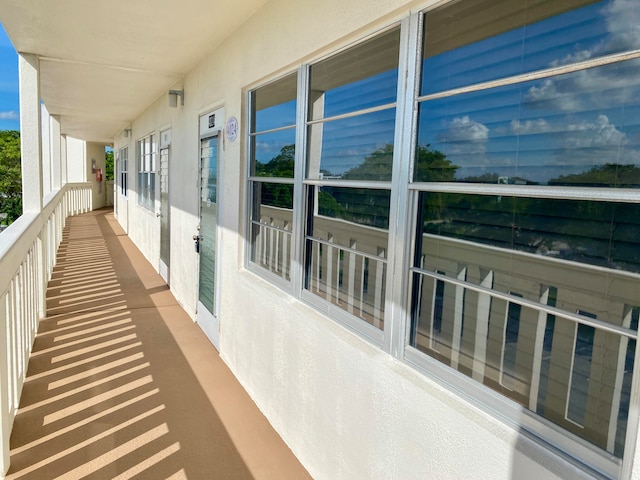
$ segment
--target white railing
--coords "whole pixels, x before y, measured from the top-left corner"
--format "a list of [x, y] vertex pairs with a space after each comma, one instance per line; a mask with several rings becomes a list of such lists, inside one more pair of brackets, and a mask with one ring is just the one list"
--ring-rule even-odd
[[[383, 330], [385, 286], [387, 262], [386, 257], [388, 234], [384, 229], [361, 225], [344, 220], [316, 215], [314, 219], [314, 236], [305, 238], [311, 248], [310, 271], [308, 287], [309, 291], [378, 328]], [[261, 215], [260, 220], [252, 222], [253, 236], [253, 262], [265, 269], [287, 280], [290, 278], [290, 254], [292, 247], [292, 210], [262, 204], [260, 208]]]
[[[413, 325], [410, 346], [514, 400], [530, 410], [610, 453], [621, 457], [625, 439], [632, 370], [640, 309], [638, 296], [639, 274], [426, 234], [422, 242], [422, 262], [412, 268], [414, 285]], [[383, 329], [386, 268], [387, 231], [317, 215], [314, 219], [314, 237], [306, 237], [309, 247], [309, 290], [316, 295], [379, 328]], [[291, 210], [261, 206], [262, 218], [254, 226], [256, 263], [272, 272], [289, 272]]]
[[[413, 268], [417, 296], [412, 343], [414, 347], [506, 396], [612, 454], [621, 457], [626, 429], [634, 351], [640, 306], [637, 294], [640, 277], [633, 273], [521, 252], [517, 252], [455, 239], [424, 234], [421, 266]], [[589, 337], [581, 343], [580, 324]], [[572, 380], [574, 375], [582, 380], [581, 384]], [[578, 420], [571, 412], [580, 411]], [[516, 329], [509, 333], [511, 323]]]
[[90, 183], [66, 184], [61, 190], [52, 193], [45, 198], [42, 213], [26, 213], [0, 234], [0, 460], [0, 478], [4, 477], [9, 467], [9, 438], [18, 407], [30, 353], [37, 331], [39, 321], [46, 313], [45, 297], [47, 284], [50, 278], [55, 262], [57, 249], [62, 239], [62, 233], [67, 217], [92, 210], [92, 193]]

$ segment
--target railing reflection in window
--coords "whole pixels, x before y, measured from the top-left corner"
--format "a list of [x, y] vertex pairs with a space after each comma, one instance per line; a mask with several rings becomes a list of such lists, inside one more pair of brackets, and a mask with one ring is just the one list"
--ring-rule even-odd
[[[411, 346], [512, 399], [556, 424], [619, 457], [623, 454], [638, 322], [637, 290], [640, 285], [636, 253], [639, 241], [630, 233], [638, 229], [640, 206], [631, 204], [469, 195], [421, 193], [421, 209], [413, 274], [413, 305]], [[607, 323], [619, 329], [607, 329]]]
[[306, 238], [306, 253], [305, 288], [318, 296], [378, 328], [383, 329], [384, 307], [387, 258], [389, 192], [385, 190], [309, 186], [309, 198], [314, 199], [308, 209], [315, 214], [310, 217]]
[[289, 282], [290, 278], [293, 219], [293, 204], [295, 157], [297, 74], [290, 74], [251, 92], [249, 97], [251, 106], [249, 181], [251, 195], [250, 204], [251, 217], [250, 224], [250, 261]]
[[253, 197], [257, 203], [252, 207], [253, 217], [251, 223], [251, 261], [260, 266], [285, 279], [290, 281], [290, 256], [292, 240], [293, 199], [293, 185], [263, 182], [254, 182], [253, 187]]

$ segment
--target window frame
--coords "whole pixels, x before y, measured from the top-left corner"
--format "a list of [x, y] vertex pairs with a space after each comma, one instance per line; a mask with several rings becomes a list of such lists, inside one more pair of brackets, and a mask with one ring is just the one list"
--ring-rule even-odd
[[[612, 459], [612, 455], [531, 411], [505, 396], [488, 388], [411, 346], [410, 328], [405, 334], [405, 344], [401, 347], [405, 361], [436, 381], [444, 382], [472, 403], [485, 410], [493, 410], [509, 424], [540, 441], [560, 448], [571, 456], [569, 460], [595, 473], [624, 478], [629, 474], [635, 446], [638, 420], [637, 409], [629, 408], [625, 447], [623, 457]], [[416, 222], [420, 192], [516, 197], [521, 198], [537, 198], [567, 200], [585, 200], [603, 202], [639, 203], [639, 190], [601, 187], [584, 187], [490, 184], [476, 184], [457, 182], [423, 182], [410, 180], [408, 184], [411, 200], [409, 215], [412, 226], [407, 232], [414, 246], [418, 226]], [[594, 58], [586, 61], [551, 67], [420, 96], [419, 83], [415, 87], [413, 100], [414, 116], [416, 120], [419, 106], [429, 100], [510, 85], [520, 84], [527, 81], [550, 78], [563, 74], [583, 71], [591, 67], [613, 64], [640, 57], [640, 49], [631, 52], [615, 53]], [[640, 349], [637, 340], [637, 333], [627, 328], [621, 328], [596, 320], [592, 322], [578, 315], [565, 312], [539, 304], [534, 307], [526, 302], [519, 302], [517, 297], [493, 293], [492, 297], [505, 297], [506, 302], [517, 303], [563, 318], [569, 319], [577, 325], [583, 325], [612, 331], [629, 340], [636, 340], [635, 362], [640, 361]], [[640, 366], [636, 365], [633, 373], [631, 402], [637, 406], [637, 386], [640, 381]], [[432, 10], [451, 2], [440, 2], [431, 8], [421, 11], [419, 19], [420, 26], [417, 44], [421, 46], [424, 17]], [[414, 273], [418, 270], [409, 263], [406, 276], [411, 286], [407, 292], [412, 291]], [[416, 63], [417, 71], [408, 73], [408, 77], [420, 79], [419, 59]], [[410, 292], [406, 299], [406, 305], [411, 305], [412, 300]], [[412, 150], [410, 158], [414, 158], [416, 150]], [[417, 129], [417, 120], [412, 126]]]
[[118, 151], [118, 193], [123, 197], [128, 197], [128, 164], [129, 160], [128, 155], [129, 145], [121, 147]]
[[[155, 210], [156, 194], [156, 177], [158, 148], [156, 135], [155, 131], [140, 138], [136, 141], [136, 159], [137, 181], [137, 203], [143, 208], [152, 212]], [[150, 148], [149, 152], [143, 151], [143, 146], [148, 142]]]
[[[451, 2], [441, 1], [374, 32], [358, 41], [300, 66], [297, 70], [298, 79], [294, 178], [277, 182], [293, 184], [293, 226], [291, 254], [291, 281], [285, 281], [251, 261], [251, 240], [245, 241], [245, 264], [247, 269], [294, 297], [309, 305], [429, 378], [448, 387], [463, 399], [495, 417], [586, 471], [613, 476], [625, 476], [630, 472], [638, 427], [638, 408], [629, 408], [625, 448], [622, 459], [612, 459], [612, 455], [496, 391], [429, 356], [411, 345], [414, 334], [412, 320], [415, 274], [427, 273], [431, 279], [486, 293], [510, 303], [575, 322], [604, 329], [636, 342], [635, 360], [640, 362], [640, 347], [637, 332], [627, 328], [590, 320], [547, 304], [499, 292], [483, 284], [473, 285], [456, 278], [414, 267], [420, 196], [424, 193], [441, 193], [565, 200], [586, 200], [600, 202], [640, 203], [640, 191], [631, 189], [501, 184], [476, 184], [456, 182], [422, 182], [413, 180], [414, 162], [417, 147], [419, 106], [432, 99], [538, 80], [640, 57], [640, 50], [611, 54], [581, 62], [541, 69], [420, 96], [421, 76], [420, 72], [424, 17], [431, 10]], [[325, 119], [308, 119], [308, 108], [310, 68], [317, 63], [399, 26], [400, 30], [399, 74], [395, 108], [393, 171], [391, 181], [379, 182], [310, 179], [306, 177], [308, 132], [310, 125], [359, 114], [352, 112]], [[387, 272], [386, 284], [384, 330], [379, 330], [304, 289], [306, 230], [309, 212], [309, 190], [321, 186], [388, 189], [390, 193], [390, 219], [387, 250]], [[251, 177], [251, 140], [249, 132], [245, 137], [247, 157], [246, 194], [246, 231], [251, 232], [253, 182], [264, 181], [263, 177]], [[640, 367], [636, 365], [633, 372], [631, 406], [638, 407], [637, 386], [640, 382]], [[264, 82], [247, 91], [246, 118], [251, 119], [251, 92], [269, 83]], [[372, 110], [382, 110], [388, 105], [382, 105]]]
[[[293, 71], [289, 71], [247, 90], [245, 99], [247, 99], [246, 112], [249, 127], [245, 138], [246, 164], [246, 189], [245, 193], [246, 209], [246, 220], [245, 229], [248, 239], [245, 243], [245, 262], [246, 268], [281, 289], [295, 296], [296, 290], [295, 286], [298, 282], [298, 275], [297, 247], [300, 229], [300, 209], [301, 199], [299, 182], [301, 149], [304, 142], [300, 137], [299, 119], [303, 113], [300, 103], [301, 67]], [[254, 254], [252, 233], [254, 226], [258, 223], [253, 219], [254, 185], [266, 183], [292, 185], [293, 190], [292, 229], [286, 234], [290, 236], [289, 263], [289, 280], [271, 270], [267, 269], [252, 260]], [[254, 127], [253, 96], [257, 90], [263, 87], [275, 84], [292, 75], [296, 75], [296, 107], [295, 124], [261, 131], [254, 131]], [[252, 175], [253, 167], [253, 139], [263, 134], [275, 133], [293, 128], [295, 140], [294, 174], [293, 178], [279, 177], [267, 177]]]

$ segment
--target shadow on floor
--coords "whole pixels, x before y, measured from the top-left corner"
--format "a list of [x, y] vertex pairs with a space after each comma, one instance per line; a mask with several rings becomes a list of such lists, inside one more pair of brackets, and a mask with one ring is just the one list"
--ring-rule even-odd
[[6, 479], [204, 479], [293, 479], [310, 477], [243, 390], [201, 331], [180, 307], [164, 283], [120, 229], [109, 211], [102, 210], [69, 219], [47, 295], [47, 318], [41, 321], [11, 439], [11, 468]]

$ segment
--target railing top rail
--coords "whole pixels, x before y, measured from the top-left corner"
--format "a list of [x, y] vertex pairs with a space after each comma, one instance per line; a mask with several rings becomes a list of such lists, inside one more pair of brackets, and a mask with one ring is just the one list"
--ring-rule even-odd
[[566, 319], [579, 324], [583, 324], [601, 330], [624, 336], [634, 340], [638, 339], [638, 332], [634, 330], [577, 314], [538, 302], [474, 284], [467, 281], [448, 276], [422, 268], [412, 267], [411, 271], [431, 278], [462, 287], [466, 289], [481, 293], [529, 308]]
[[79, 188], [91, 188], [91, 184], [87, 182], [67, 184], [60, 189], [50, 193], [44, 199], [42, 212], [26, 212], [0, 234], [0, 295], [4, 294], [7, 290], [11, 281], [31, 247], [38, 237], [45, 223], [62, 199], [65, 193], [69, 190]]

